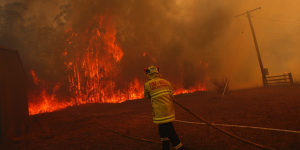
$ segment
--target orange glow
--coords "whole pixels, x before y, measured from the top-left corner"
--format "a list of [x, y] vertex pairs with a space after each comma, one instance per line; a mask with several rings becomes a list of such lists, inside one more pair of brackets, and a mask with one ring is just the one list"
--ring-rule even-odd
[[30, 73], [31, 73], [34, 84], [41, 89], [37, 91], [31, 91], [28, 96], [28, 97], [30, 100], [29, 105], [28, 103], [29, 110], [29, 114], [32, 115], [41, 113], [50, 112], [61, 109], [65, 108], [72, 105], [72, 103], [68, 102], [59, 102], [57, 96], [56, 98], [56, 93], [59, 88], [60, 88], [61, 84], [57, 83], [56, 83], [52, 89], [49, 90], [45, 87], [48, 87], [43, 80], [39, 79], [34, 70], [31, 70]]
[[[127, 100], [140, 99], [144, 97], [143, 90], [144, 92], [144, 81], [138, 78], [135, 78], [131, 81], [127, 81], [127, 87], [119, 87], [117, 80], [121, 74], [120, 69], [120, 64], [124, 55], [123, 51], [117, 42], [116, 35], [116, 31], [111, 17], [98, 16], [94, 18], [97, 23], [87, 29], [82, 33], [78, 33], [69, 28], [65, 31], [69, 37], [65, 40], [66, 46], [62, 55], [67, 58], [64, 63], [66, 70], [68, 82], [67, 85], [72, 98], [58, 98], [56, 93], [62, 84], [57, 83], [52, 89], [39, 81], [41, 81], [32, 69], [31, 74], [35, 85], [41, 88], [39, 91], [31, 92], [29, 95], [29, 111], [30, 115], [48, 112], [50, 112], [71, 106], [90, 103], [120, 103]], [[189, 89], [179, 89], [175, 91], [175, 94], [183, 94], [206, 90], [204, 85], [199, 85]], [[144, 51], [143, 56], [149, 55]], [[156, 62], [155, 58], [151, 59]]]
[[39, 101], [36, 103], [29, 103], [29, 114], [32, 115], [41, 113], [50, 112], [57, 110], [59, 110], [65, 108], [69, 106], [72, 106], [72, 103], [68, 102], [61, 102], [57, 101], [57, 98], [55, 94], [51, 94], [47, 93], [45, 89], [43, 89], [39, 95], [29, 96], [30, 99], [35, 101]]
[[147, 54], [146, 52], [142, 52], [144, 53], [141, 55], [145, 57]]
[[174, 95], [184, 94], [193, 93], [199, 91], [206, 91], [207, 90], [205, 85], [202, 85], [200, 84], [196, 86], [188, 89], [182, 89], [184, 88], [177, 89], [174, 93]]
[[[68, 81], [69, 86], [69, 90], [74, 94], [74, 100], [76, 104], [95, 103], [113, 103], [122, 102], [126, 100], [130, 97], [130, 86], [127, 91], [122, 91], [116, 88], [116, 84], [115, 80], [118, 76], [119, 64], [123, 56], [123, 51], [118, 45], [116, 41], [116, 32], [114, 26], [110, 17], [104, 17], [100, 16], [95, 18], [99, 24], [96, 27], [92, 28], [81, 35], [70, 30], [71, 34], [67, 44], [74, 43], [72, 40], [78, 41], [82, 41], [87, 42], [87, 45], [85, 46], [81, 57], [74, 58], [71, 62], [67, 63]], [[78, 40], [78, 38], [83, 38], [82, 40]], [[85, 45], [85, 43], [81, 43], [79, 44]], [[68, 49], [68, 51], [72, 51], [72, 49]], [[79, 37], [76, 35], [80, 35]]]
[[35, 70], [31, 70], [30, 72], [34, 83], [36, 85], [38, 85], [40, 81], [39, 80], [35, 72], [33, 71]]

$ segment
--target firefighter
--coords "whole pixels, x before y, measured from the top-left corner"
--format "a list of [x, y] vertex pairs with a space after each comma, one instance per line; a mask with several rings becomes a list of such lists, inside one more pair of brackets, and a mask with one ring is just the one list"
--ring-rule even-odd
[[144, 69], [146, 76], [147, 74], [148, 80], [145, 84], [144, 91], [144, 95], [146, 99], [150, 99], [152, 104], [153, 116], [153, 122], [158, 125], [159, 133], [162, 144], [163, 150], [169, 150], [170, 148], [170, 143], [171, 141], [173, 147], [178, 150], [185, 150], [188, 148], [184, 148], [182, 144], [177, 135], [172, 123], [173, 120], [175, 120], [175, 112], [172, 100], [173, 98], [173, 89], [170, 83], [166, 80], [160, 77], [159, 68], [156, 66], [148, 66], [150, 67]]

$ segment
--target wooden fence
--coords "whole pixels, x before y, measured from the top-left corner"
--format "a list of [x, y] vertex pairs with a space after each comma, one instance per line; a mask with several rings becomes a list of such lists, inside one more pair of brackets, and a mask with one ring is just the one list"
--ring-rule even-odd
[[293, 80], [292, 73], [285, 73], [281, 75], [276, 75], [272, 76], [268, 75], [266, 77], [266, 86], [270, 86], [285, 85], [292, 85], [294, 81]]

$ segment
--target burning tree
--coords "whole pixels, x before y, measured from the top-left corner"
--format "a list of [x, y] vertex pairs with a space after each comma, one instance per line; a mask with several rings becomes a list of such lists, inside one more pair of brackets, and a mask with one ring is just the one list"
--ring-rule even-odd
[[[65, 41], [65, 47], [62, 55], [64, 58], [64, 65], [67, 77], [67, 83], [57, 83], [49, 87], [46, 82], [38, 78], [37, 74], [33, 70], [31, 73], [34, 84], [40, 88], [30, 93], [31, 102], [29, 105], [29, 111], [31, 115], [46, 112], [50, 112], [70, 106], [91, 103], [119, 103], [128, 100], [139, 99], [143, 98], [143, 79], [136, 77], [130, 81], [126, 81], [125, 87], [119, 85], [120, 79], [122, 75], [120, 65], [124, 56], [124, 52], [117, 42], [117, 33], [112, 17], [108, 15], [94, 17], [85, 30], [80, 32], [70, 28], [66, 29], [65, 33], [67, 37]], [[178, 88], [175, 92], [175, 94], [191, 93], [197, 91], [202, 91], [206, 89], [204, 84], [198, 83], [191, 87], [187, 88]], [[69, 97], [58, 97], [57, 91], [63, 84], [67, 84]], [[147, 53], [143, 53], [142, 56], [145, 57]]]

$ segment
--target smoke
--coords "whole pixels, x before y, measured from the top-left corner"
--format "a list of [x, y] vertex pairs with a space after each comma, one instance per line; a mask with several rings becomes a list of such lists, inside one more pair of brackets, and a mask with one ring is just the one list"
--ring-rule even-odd
[[[227, 76], [231, 79], [233, 86], [237, 88], [260, 85], [261, 80], [255, 51], [247, 19], [245, 17], [233, 18], [238, 14], [261, 5], [262, 10], [253, 13], [253, 20], [261, 50], [263, 61], [272, 73], [279, 73], [287, 71], [293, 72], [296, 79], [300, 76], [298, 69], [300, 65], [298, 51], [299, 25], [294, 24], [298, 16], [296, 2], [289, 0], [283, 6], [281, 1], [264, 2], [256, 1], [239, 1], [233, 0], [229, 1], [217, 0], [134, 0], [112, 0], [108, 1], [102, 0], [97, 1], [87, 0], [53, 0], [49, 1], [31, 0], [5, 0], [0, 2], [0, 46], [19, 50], [27, 70], [35, 69], [41, 77], [51, 82], [64, 82], [66, 78], [63, 53], [65, 46], [66, 35], [65, 30], [70, 28], [79, 33], [86, 29], [96, 15], [104, 15], [112, 17], [117, 31], [117, 42], [124, 52], [124, 56], [120, 63], [120, 76], [117, 83], [123, 86], [136, 77], [144, 79], [143, 68], [151, 64], [159, 65], [163, 76], [176, 85], [181, 85], [187, 88], [199, 83], [207, 82], [211, 79]], [[286, 23], [274, 23], [273, 19], [287, 22]], [[286, 17], [293, 12], [293, 16], [287, 21]]]
[[24, 1], [18, 0], [12, 1], [1, 1], [0, 6], [1, 6], [0, 13], [1, 22], [0, 27], [2, 29], [0, 32], [0, 43], [1, 47], [18, 50], [27, 70], [33, 69], [38, 71], [41, 76], [51, 82], [62, 78], [64, 69], [57, 66], [62, 66], [63, 62], [59, 57], [63, 47], [64, 39], [63, 35], [64, 31], [63, 22], [66, 17], [61, 15], [65, 9], [63, 3], [58, 5], [56, 2], [32, 0]]
[[[299, 41], [299, 29], [300, 25], [299, 18], [299, 7], [300, 1], [289, 0], [284, 2], [276, 0], [277, 1], [245, 1], [245, 3], [240, 3], [234, 12], [236, 15], [251, 9], [257, 8], [259, 5], [263, 9], [251, 13], [252, 19], [260, 50], [264, 67], [269, 69], [270, 75], [277, 75], [286, 72], [292, 72], [295, 80], [299, 80], [300, 75], [298, 70], [299, 66], [299, 51], [298, 49], [300, 45], [295, 41]], [[257, 59], [253, 41], [247, 17], [244, 15], [233, 20], [227, 34], [224, 39], [228, 39], [228, 45], [224, 48], [227, 48], [227, 53], [223, 60], [227, 65], [222, 68], [224, 73], [230, 74], [232, 82], [235, 88], [254, 86], [260, 86], [262, 82], [261, 79], [261, 74]]]

